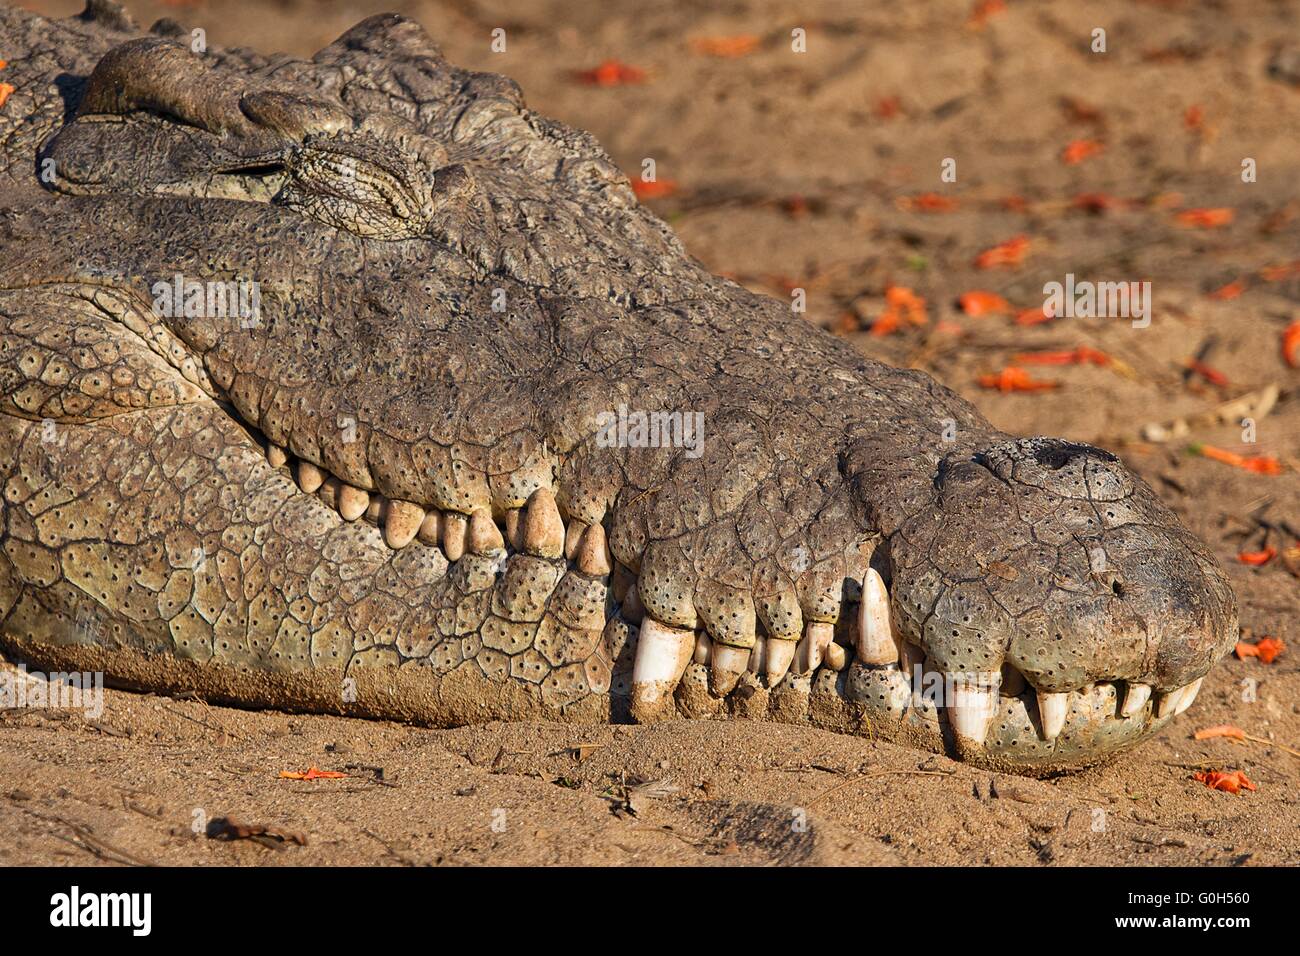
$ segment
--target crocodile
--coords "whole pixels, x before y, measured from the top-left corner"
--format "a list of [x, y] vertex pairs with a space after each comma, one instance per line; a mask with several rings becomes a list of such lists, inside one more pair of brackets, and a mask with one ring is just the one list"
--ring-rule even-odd
[[7, 95], [0, 116], [0, 648], [47, 672], [96, 671], [125, 688], [266, 708], [454, 726], [498, 720], [613, 722], [727, 718], [786, 721], [895, 742], [1003, 770], [1045, 776], [1101, 761], [1153, 735], [1185, 709], [1239, 632], [1235, 597], [1210, 552], [1115, 454], [1078, 441], [1008, 436], [923, 372], [877, 364], [776, 301], [709, 273], [646, 208], [593, 137], [531, 111], [511, 79], [452, 67], [420, 25], [396, 15], [369, 17], [308, 60], [207, 47], [169, 19], [142, 33], [115, 3], [93, 0], [83, 14], [59, 22], [0, 7], [0, 49]]

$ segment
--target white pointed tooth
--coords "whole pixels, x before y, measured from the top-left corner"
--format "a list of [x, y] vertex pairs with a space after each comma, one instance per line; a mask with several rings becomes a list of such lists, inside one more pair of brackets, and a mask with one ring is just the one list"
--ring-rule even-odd
[[1151, 696], [1153, 690], [1149, 684], [1129, 682], [1127, 686], [1121, 714], [1126, 717], [1134, 716], [1144, 708]]
[[297, 465], [297, 481], [303, 492], [310, 494], [317, 491], [326, 478], [326, 473], [313, 463], [300, 459]]
[[280, 446], [273, 443], [269, 443], [267, 449], [266, 456], [272, 467], [279, 468], [287, 463], [288, 457], [285, 449]]
[[417, 533], [417, 538], [425, 545], [436, 546], [440, 543], [441, 527], [441, 513], [436, 509], [430, 509], [426, 514]]
[[747, 669], [751, 652], [749, 648], [736, 647], [714, 642], [711, 663], [710, 683], [713, 694], [719, 697], [724, 697], [734, 689], [742, 673]]
[[765, 669], [768, 686], [773, 687], [782, 680], [790, 668], [796, 656], [800, 642], [775, 638], [769, 638], [767, 643]]
[[1040, 719], [1045, 740], [1052, 741], [1059, 735], [1064, 726], [1069, 706], [1069, 693], [1050, 693], [1038, 690], [1037, 695]]
[[551, 558], [559, 558], [564, 552], [565, 528], [552, 491], [548, 488], [539, 488], [529, 498], [523, 514], [521, 532], [523, 551], [529, 554]]
[[796, 672], [801, 675], [811, 673], [821, 666], [826, 647], [831, 643], [834, 635], [834, 624], [827, 622], [814, 622], [805, 623], [804, 635], [798, 643], [798, 649], [794, 665]]
[[706, 632], [701, 631], [696, 634], [695, 645], [693, 655], [693, 661], [698, 664], [704, 665], [708, 665], [712, 656], [712, 641]]
[[837, 672], [844, 670], [848, 663], [848, 656], [847, 649], [839, 643], [833, 642], [826, 646], [823, 663], [825, 667]]
[[1156, 714], [1159, 719], [1175, 714], [1188, 685], [1158, 695], [1156, 705]]
[[869, 568], [864, 579], [859, 614], [857, 641], [857, 655], [863, 663], [873, 665], [886, 665], [896, 662], [899, 657], [898, 647], [893, 637], [890, 620], [889, 596], [883, 580], [877, 571]]
[[977, 744], [983, 745], [991, 722], [997, 711], [1001, 678], [1000, 673], [955, 674], [951, 680], [952, 700], [948, 709], [949, 721], [955, 733]]
[[565, 530], [564, 553], [566, 559], [572, 561], [576, 556], [581, 538], [587, 527], [585, 523], [572, 519]]
[[425, 512], [422, 507], [409, 501], [397, 500], [390, 500], [383, 517], [383, 531], [385, 542], [395, 550], [403, 548], [414, 539], [425, 518]]
[[1203, 680], [1203, 678], [1199, 678], [1182, 688], [1182, 695], [1175, 709], [1175, 716], [1184, 712], [1191, 706], [1198, 694]]
[[639, 722], [652, 720], [673, 708], [672, 694], [692, 657], [696, 642], [694, 630], [671, 627], [646, 616], [641, 624], [632, 674], [632, 692], [631, 709], [633, 717]]
[[367, 510], [370, 496], [368, 492], [345, 483], [340, 483], [338, 495], [338, 509], [341, 516], [348, 521], [354, 521], [361, 517]]
[[465, 552], [468, 538], [468, 519], [466, 515], [455, 512], [444, 512], [441, 519], [442, 543], [444, 554], [448, 561], [454, 562], [459, 560]]
[[599, 524], [594, 524], [587, 527], [583, 533], [577, 547], [575, 558], [577, 567], [582, 573], [595, 577], [600, 577], [610, 574], [612, 560], [603, 526]]
[[1001, 685], [999, 691], [1003, 696], [1018, 697], [1026, 689], [1026, 682], [1020, 671], [1011, 664], [1003, 664], [1001, 671]]
[[760, 635], [756, 637], [755, 644], [750, 653], [747, 669], [751, 674], [757, 675], [763, 672], [766, 663], [768, 638]]
[[504, 539], [489, 510], [484, 508], [475, 511], [470, 518], [467, 534], [467, 548], [472, 554], [489, 554], [502, 552], [506, 549]]

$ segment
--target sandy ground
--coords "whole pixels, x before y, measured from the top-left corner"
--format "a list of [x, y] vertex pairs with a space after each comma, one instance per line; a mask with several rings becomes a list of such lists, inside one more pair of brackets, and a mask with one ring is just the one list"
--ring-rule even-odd
[[[420, 19], [456, 63], [515, 76], [534, 108], [592, 131], [630, 175], [654, 158], [661, 196], [646, 198], [710, 268], [780, 297], [805, 289], [807, 316], [889, 363], [921, 367], [970, 398], [1001, 428], [1093, 441], [1118, 451], [1215, 550], [1237, 588], [1245, 637], [1300, 641], [1300, 565], [1241, 563], [1238, 553], [1295, 547], [1300, 526], [1300, 373], [1282, 362], [1281, 335], [1300, 309], [1300, 150], [1300, 79], [1267, 72], [1280, 38], [1300, 33], [1300, 3], [1244, 0], [1008, 3], [980, 18], [967, 0], [922, 4], [737, 2], [706, 12], [684, 2], [259, 3], [206, 0], [129, 5], [144, 26], [163, 14], [208, 31], [209, 42], [309, 54], [365, 14], [391, 8]], [[796, 727], [749, 722], [683, 722], [644, 728], [513, 724], [444, 731], [336, 718], [253, 713], [109, 690], [99, 719], [62, 711], [0, 711], [0, 863], [474, 864], [588, 863], [1171, 864], [1235, 865], [1300, 863], [1300, 701], [1296, 650], [1271, 663], [1230, 658], [1210, 674], [1195, 706], [1157, 739], [1105, 767], [1045, 782], [988, 774], [927, 753]], [[1121, 319], [1061, 319], [1026, 327], [1008, 315], [966, 316], [956, 300], [973, 289], [999, 294], [1017, 311], [1042, 304], [1042, 285], [1070, 274], [1094, 281], [1151, 280], [1154, 302], [1149, 328]], [[1248, 444], [1240, 424], [1198, 425], [1172, 444], [1145, 442], [1142, 426], [1180, 419], [1274, 384], [1281, 398]], [[1020, 366], [1055, 389], [1006, 394], [980, 386], [1021, 353], [1085, 346], [1108, 354], [1109, 365]], [[877, 335], [891, 284], [926, 299], [926, 324]], [[1186, 453], [1191, 440], [1280, 461], [1284, 474], [1264, 476]], [[207, 838], [209, 821], [227, 817], [307, 837], [305, 843]], [[592, 87], [574, 76], [612, 58], [645, 72], [641, 83]], [[1191, 778], [1200, 769], [1244, 770], [1259, 789], [1237, 795], [1212, 791]], [[1021, 235], [1029, 244], [1019, 266], [977, 269], [978, 254]], [[1194, 730], [1227, 722], [1266, 742], [1194, 741]], [[1182, 213], [1232, 208], [1232, 221], [1213, 229], [1186, 225]], [[345, 779], [281, 780], [278, 772], [316, 767], [350, 773]], [[1071, 141], [1097, 141], [1104, 150], [1072, 165], [1062, 159]], [[74, 0], [26, 0], [25, 6], [57, 14], [76, 12]], [[1218, 384], [1184, 367], [1195, 355], [1222, 377]], [[924, 211], [927, 192], [955, 203], [949, 211]], [[720, 39], [747, 53], [725, 58], [707, 52]], [[1093, 28], [1106, 28], [1107, 53], [1090, 51]], [[807, 30], [807, 53], [790, 51], [793, 28]], [[956, 159], [957, 182], [940, 182], [940, 162]], [[1256, 160], [1258, 182], [1241, 182], [1243, 158]], [[506, 53], [489, 49], [493, 28], [506, 29]]]

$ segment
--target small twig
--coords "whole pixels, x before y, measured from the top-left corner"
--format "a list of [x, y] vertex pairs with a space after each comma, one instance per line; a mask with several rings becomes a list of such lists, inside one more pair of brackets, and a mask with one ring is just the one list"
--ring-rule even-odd
[[697, 847], [703, 845], [703, 841], [693, 839], [677, 832], [666, 826], [633, 826], [631, 830], [646, 832], [654, 832], [666, 834], [674, 837], [690, 845]]
[[[243, 739], [240, 735], [226, 729], [222, 727], [162, 705], [162, 709], [175, 715], [196, 723], [214, 732], [225, 734], [230, 737], [236, 739]], [[199, 702], [207, 708], [206, 702], [200, 700]]]
[[950, 776], [956, 771], [922, 770], [918, 769], [904, 770], [879, 770], [853, 777], [839, 783], [820, 794], [808, 803], [809, 807], [831, 794], [849, 785], [865, 779], [890, 775], [913, 775]]

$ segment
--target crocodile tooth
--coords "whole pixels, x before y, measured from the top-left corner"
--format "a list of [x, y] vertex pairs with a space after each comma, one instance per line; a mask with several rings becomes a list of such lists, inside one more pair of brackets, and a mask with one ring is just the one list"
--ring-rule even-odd
[[712, 692], [715, 696], [724, 697], [734, 689], [741, 675], [748, 667], [751, 650], [715, 642], [712, 651], [710, 678]]
[[313, 463], [300, 459], [297, 468], [297, 480], [302, 491], [309, 494], [316, 492], [324, 481], [326, 477], [326, 473]]
[[1058, 736], [1064, 727], [1069, 705], [1069, 693], [1050, 693], [1038, 690], [1037, 695], [1040, 719], [1045, 740], [1052, 741]]
[[441, 513], [436, 509], [430, 509], [426, 514], [417, 533], [417, 538], [425, 545], [436, 546], [440, 543], [441, 521]]
[[890, 624], [889, 596], [883, 580], [877, 571], [869, 568], [864, 579], [862, 598], [860, 605], [857, 644], [858, 657], [863, 663], [873, 665], [886, 665], [897, 662], [899, 655]]
[[823, 663], [825, 667], [837, 672], [844, 670], [848, 663], [847, 649], [839, 643], [832, 642], [826, 646]]
[[384, 540], [391, 549], [398, 550], [409, 544], [416, 536], [425, 519], [425, 510], [420, 506], [408, 501], [393, 499], [389, 501], [382, 517]]
[[389, 499], [377, 493], [372, 493], [364, 515], [366, 519], [378, 525], [388, 506]]
[[752, 674], [756, 675], [762, 673], [766, 664], [768, 638], [760, 635], [755, 638], [755, 643], [750, 652], [747, 670]]
[[577, 553], [580, 541], [587, 526], [582, 522], [573, 519], [565, 529], [564, 552], [566, 559], [572, 561]]
[[1138, 713], [1144, 708], [1151, 696], [1152, 689], [1149, 684], [1129, 682], [1127, 687], [1122, 709], [1122, 716], [1131, 717]]
[[784, 678], [794, 660], [800, 642], [773, 638], [769, 638], [767, 643], [765, 669], [768, 686], [773, 687]]
[[1159, 695], [1156, 705], [1156, 717], [1161, 718], [1173, 715], [1177, 710], [1186, 689], [1186, 685]]
[[797, 643], [798, 650], [794, 666], [797, 674], [808, 674], [820, 667], [827, 646], [831, 643], [834, 633], [834, 624], [827, 622], [814, 622], [805, 623], [804, 637]]
[[338, 505], [338, 495], [341, 483], [336, 477], [327, 474], [325, 478], [315, 492], [317, 497], [330, 508], [337, 511]]
[[999, 674], [966, 675], [952, 676], [952, 700], [948, 709], [949, 721], [955, 733], [981, 746], [986, 738], [989, 726], [998, 708], [998, 696]]
[[611, 573], [611, 557], [604, 529], [601, 524], [594, 524], [586, 528], [582, 535], [576, 551], [576, 565], [582, 573], [595, 577], [601, 577]]
[[355, 521], [365, 513], [369, 504], [369, 493], [346, 483], [340, 483], [338, 495], [338, 511], [346, 521]]
[[446, 512], [442, 514], [441, 522], [442, 544], [445, 557], [452, 562], [459, 560], [465, 552], [467, 543], [468, 521], [466, 515], [455, 512]]
[[280, 446], [269, 442], [266, 453], [266, 457], [273, 468], [278, 468], [286, 464], [288, 460], [287, 452]]
[[531, 495], [525, 508], [521, 526], [522, 549], [525, 553], [551, 558], [558, 558], [564, 553], [565, 528], [552, 491], [544, 487], [538, 489]]
[[639, 623], [645, 617], [645, 610], [640, 600], [637, 583], [634, 581], [630, 586], [621, 604], [621, 612], [624, 619], [632, 623]]
[[641, 722], [651, 720], [673, 706], [672, 693], [691, 660], [695, 646], [695, 634], [693, 630], [671, 627], [647, 616], [641, 624], [632, 674], [632, 693], [631, 708], [634, 718]]
[[1182, 688], [1182, 695], [1175, 709], [1175, 717], [1185, 711], [1191, 706], [1198, 694], [1203, 680], [1203, 678], [1199, 678]]
[[1001, 683], [999, 691], [1003, 696], [1018, 697], [1026, 689], [1026, 682], [1020, 671], [1011, 664], [1004, 664], [1001, 669]]
[[711, 639], [706, 632], [701, 630], [697, 632], [693, 654], [693, 661], [698, 664], [704, 665], [708, 665], [711, 659], [713, 644]]
[[479, 509], [474, 512], [470, 519], [468, 530], [468, 549], [471, 553], [480, 554], [487, 554], [504, 551], [506, 546], [500, 530], [487, 509]]
[[511, 508], [505, 512], [505, 539], [511, 549], [517, 552], [522, 550], [522, 543], [520, 537], [520, 531], [522, 524], [522, 508]]

